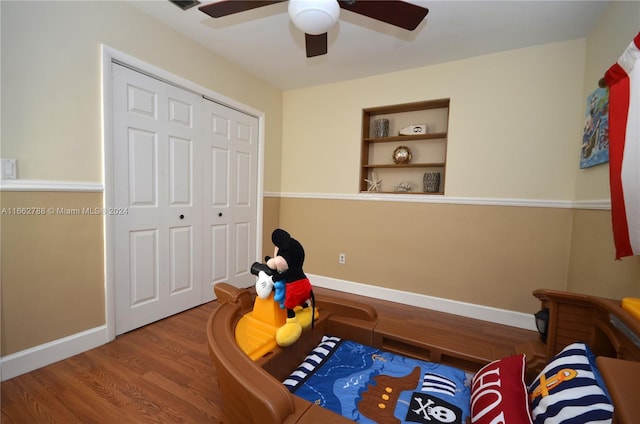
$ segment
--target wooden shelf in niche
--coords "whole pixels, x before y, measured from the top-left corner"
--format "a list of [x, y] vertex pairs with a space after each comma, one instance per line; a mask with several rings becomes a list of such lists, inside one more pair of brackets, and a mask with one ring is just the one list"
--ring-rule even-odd
[[369, 143], [375, 143], [398, 142], [404, 142], [420, 140], [445, 139], [447, 138], [447, 133], [426, 133], [428, 134], [420, 135], [392, 136], [376, 138], [367, 138], [362, 140]]
[[[448, 133], [449, 99], [434, 100], [369, 108], [363, 109], [361, 151], [360, 182], [360, 192], [368, 192], [367, 180], [371, 180], [373, 171], [382, 182], [379, 193], [444, 195], [447, 141]], [[440, 176], [440, 183], [437, 191], [426, 192], [423, 183], [423, 177], [426, 172], [438, 172]], [[405, 146], [411, 151], [412, 157], [408, 163], [396, 164], [393, 159], [393, 152], [399, 146]], [[413, 124], [427, 124], [427, 133], [413, 135], [399, 135], [400, 129]], [[388, 135], [383, 137], [375, 137], [375, 119], [386, 119], [390, 122]], [[411, 185], [410, 191], [396, 191], [394, 187], [405, 181]]]

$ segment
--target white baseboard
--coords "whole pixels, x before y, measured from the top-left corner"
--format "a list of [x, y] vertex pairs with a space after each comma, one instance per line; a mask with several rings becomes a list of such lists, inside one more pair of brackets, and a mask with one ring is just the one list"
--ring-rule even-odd
[[100, 326], [56, 340], [18, 352], [0, 358], [0, 380], [4, 381], [20, 375], [67, 358], [107, 343], [107, 335], [106, 326]]
[[326, 288], [399, 303], [438, 311], [501, 324], [529, 330], [536, 330], [533, 314], [529, 314], [452, 300], [398, 290], [331, 278], [317, 275], [307, 274], [313, 285]]
[[[317, 275], [308, 274], [309, 280], [316, 286], [399, 303], [438, 311], [530, 330], [536, 330], [533, 315], [507, 310], [424, 295], [393, 289], [375, 286]], [[4, 381], [102, 345], [108, 342], [107, 326], [104, 325], [28, 349], [0, 358], [0, 380]]]

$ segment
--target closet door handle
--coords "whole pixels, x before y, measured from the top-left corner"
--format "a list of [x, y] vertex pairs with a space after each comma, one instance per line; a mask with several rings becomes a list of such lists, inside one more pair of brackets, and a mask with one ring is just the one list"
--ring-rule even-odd
[[223, 215], [222, 211], [221, 213], [220, 211], [218, 214], [219, 217], [222, 217]]
[[180, 214], [182, 215], [179, 215], [179, 219], [182, 219], [180, 220], [184, 219], [185, 215], [184, 217], [184, 214]]

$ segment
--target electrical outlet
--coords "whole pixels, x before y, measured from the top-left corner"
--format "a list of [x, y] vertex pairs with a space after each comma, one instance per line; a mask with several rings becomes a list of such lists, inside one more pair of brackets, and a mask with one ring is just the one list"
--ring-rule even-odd
[[345, 264], [346, 262], [346, 255], [344, 253], [340, 253], [339, 256], [339, 264]]

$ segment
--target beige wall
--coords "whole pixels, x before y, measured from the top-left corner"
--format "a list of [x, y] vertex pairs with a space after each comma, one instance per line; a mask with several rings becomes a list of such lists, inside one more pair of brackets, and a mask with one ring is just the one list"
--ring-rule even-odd
[[2, 157], [18, 158], [21, 179], [64, 180], [102, 182], [101, 105], [101, 62], [100, 43], [104, 44], [259, 110], [267, 114], [266, 141], [275, 148], [265, 150], [266, 161], [272, 165], [266, 172], [266, 190], [276, 190], [279, 179], [278, 166], [280, 162], [281, 114], [281, 92], [210, 52], [203, 47], [121, 1], [76, 2], [50, 1], [7, 2], [2, 1]]
[[[265, 171], [265, 190], [279, 190], [282, 122], [282, 93], [124, 2], [1, 1], [2, 121], [0, 155], [4, 158], [17, 158], [19, 179], [103, 183], [101, 69], [101, 43], [109, 46], [265, 113], [265, 162], [271, 165]], [[13, 217], [2, 215], [2, 275], [1, 324], [3, 356], [105, 324], [103, 228], [101, 219], [76, 216]], [[102, 193], [70, 193], [6, 192], [2, 194], [2, 205], [31, 205], [68, 208], [102, 206]]]
[[263, 223], [262, 252], [260, 256], [262, 256], [256, 260], [262, 261], [265, 255], [273, 256], [274, 246], [271, 240], [271, 234], [275, 228], [279, 227], [280, 213], [280, 199], [276, 197], [265, 197], [263, 205]]
[[[105, 324], [103, 225], [102, 215], [77, 214], [84, 208], [96, 209], [102, 206], [102, 193], [2, 192], [0, 199], [0, 207], [3, 211], [1, 226], [2, 278], [2, 356]], [[22, 215], [24, 208], [31, 208], [32, 215]]]
[[567, 290], [613, 298], [632, 297], [640, 297], [640, 257], [635, 256], [616, 261], [611, 228], [611, 216], [610, 211], [591, 210], [574, 210], [573, 217], [571, 251], [567, 281]]
[[[280, 201], [280, 225], [293, 233], [307, 249], [306, 271], [330, 277], [526, 313], [534, 312], [539, 305], [529, 293], [540, 286], [565, 290], [570, 249], [572, 210], [566, 206], [572, 200], [579, 156], [586, 40], [574, 40], [483, 56], [467, 60], [346, 82], [284, 92], [284, 116], [282, 190], [287, 196]], [[446, 176], [447, 186], [443, 204], [417, 201], [415, 197], [403, 202], [374, 201], [358, 198], [361, 116], [361, 108], [445, 97], [451, 98]], [[509, 206], [517, 200], [553, 204], [549, 207]], [[347, 265], [337, 265], [339, 252], [347, 253]], [[486, 206], [497, 199], [506, 206]]]
[[284, 120], [282, 168], [282, 191], [286, 193], [327, 193], [356, 194], [359, 186], [359, 167], [362, 108], [450, 97], [449, 133], [447, 151], [446, 196], [480, 197], [485, 198], [572, 199], [575, 185], [575, 168], [579, 155], [579, 135], [582, 125], [583, 78], [585, 55], [585, 40], [575, 40], [478, 57], [471, 59], [344, 82], [284, 92]]
[[102, 181], [101, 105], [101, 62], [100, 44], [104, 44], [266, 113], [268, 117], [266, 128], [266, 158], [274, 167], [267, 169], [266, 190], [276, 190], [279, 177], [277, 166], [280, 162], [279, 145], [281, 136], [281, 92], [259, 80], [229, 62], [121, 1], [80, 2], [76, 1], [2, 1], [2, 104], [12, 106], [2, 108], [2, 157], [17, 158], [21, 178], [41, 180]]
[[[609, 210], [564, 209], [574, 201], [608, 201], [608, 165], [602, 165], [589, 170], [578, 170], [585, 101], [604, 71], [613, 63], [637, 31], [639, 21], [638, 2], [613, 2], [590, 38], [521, 49], [461, 61], [335, 84], [285, 92], [282, 189], [286, 196], [280, 203], [280, 225], [293, 231], [310, 250], [307, 260], [309, 271], [327, 276], [524, 312], [533, 312], [537, 306], [529, 294], [536, 287], [549, 287], [612, 297], [637, 296], [640, 291], [640, 262], [636, 257], [614, 262]], [[345, 196], [357, 198], [361, 108], [444, 97], [451, 98], [446, 176], [448, 205], [339, 200]], [[507, 204], [517, 199], [547, 204], [551, 208], [469, 206], [459, 203], [460, 198], [489, 203], [497, 199]], [[337, 252], [346, 251], [348, 266], [337, 265]], [[423, 275], [415, 271], [425, 263]]]
[[[548, 288], [564, 289], [569, 248], [571, 209], [527, 208], [350, 200], [304, 199], [284, 198], [281, 202], [281, 224], [304, 244], [306, 253], [305, 272], [388, 288], [516, 311], [531, 312], [539, 305], [530, 294], [543, 280]], [[346, 253], [346, 265], [338, 264], [338, 253]]]

